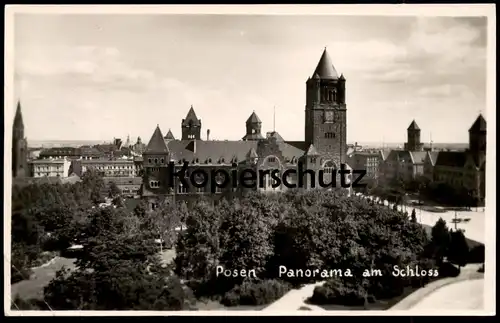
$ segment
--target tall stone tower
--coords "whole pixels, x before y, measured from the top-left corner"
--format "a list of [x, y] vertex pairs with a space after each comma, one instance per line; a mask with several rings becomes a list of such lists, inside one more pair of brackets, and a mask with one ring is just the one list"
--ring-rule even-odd
[[201, 140], [201, 119], [198, 119], [192, 105], [185, 119], [183, 119], [181, 124], [182, 134], [182, 140]]
[[481, 113], [469, 130], [469, 149], [473, 154], [477, 154], [486, 153], [486, 121]]
[[30, 176], [27, 161], [28, 157], [27, 140], [24, 134], [24, 125], [21, 110], [21, 106], [20, 102], [18, 102], [15, 116], [13, 125], [12, 150], [12, 177], [25, 177]]
[[325, 162], [329, 160], [334, 163], [336, 168], [339, 168], [341, 163], [346, 163], [346, 158], [347, 142], [346, 137], [347, 111], [346, 106], [345, 79], [343, 75], [339, 76], [332, 63], [326, 47], [312, 76], [307, 80], [306, 85], [305, 134], [305, 138], [306, 146], [313, 145], [319, 155], [321, 155]]
[[405, 143], [405, 150], [410, 151], [423, 151], [423, 145], [421, 142], [421, 131], [417, 124], [416, 123], [414, 119], [407, 129], [407, 143]]

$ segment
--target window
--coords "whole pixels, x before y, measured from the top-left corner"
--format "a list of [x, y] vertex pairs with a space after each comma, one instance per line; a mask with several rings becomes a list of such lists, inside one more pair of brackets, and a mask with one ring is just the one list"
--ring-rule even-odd
[[311, 158], [311, 163], [316, 163], [316, 158], [314, 157]]
[[217, 186], [216, 185], [215, 192], [216, 193], [222, 193], [222, 188], [221, 188]]
[[160, 160], [161, 165], [162, 164], [164, 163], [164, 159], [162, 157]]
[[330, 139], [335, 138], [335, 133], [331, 132], [326, 132], [325, 134], [325, 138], [326, 138]]
[[155, 158], [154, 160], [155, 164], [158, 164], [158, 158]]
[[203, 187], [197, 187], [196, 189], [196, 193], [204, 193], [205, 192], [205, 188]]
[[187, 187], [184, 187], [182, 183], [179, 183], [178, 189], [178, 193], [180, 194], [184, 194], [188, 192]]
[[153, 188], [159, 188], [160, 186], [160, 185], [159, 181], [153, 180], [155, 181], [150, 181], [150, 187]]
[[152, 159], [150, 158], [148, 158], [148, 162], [151, 163], [152, 163]]

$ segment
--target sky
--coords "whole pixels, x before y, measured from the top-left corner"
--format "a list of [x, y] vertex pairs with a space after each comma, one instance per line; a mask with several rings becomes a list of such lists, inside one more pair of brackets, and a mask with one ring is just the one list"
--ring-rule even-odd
[[245, 122], [254, 110], [262, 121], [263, 133], [273, 130], [273, 111], [275, 106], [275, 129], [286, 140], [304, 140], [305, 82], [312, 74], [326, 46], [337, 73], [343, 73], [346, 79], [347, 123], [347, 142], [405, 142], [407, 126], [415, 119], [421, 130], [422, 141], [461, 143], [468, 142], [468, 130], [481, 111], [486, 118], [486, 18], [363, 16], [179, 15], [68, 15], [28, 14], [15, 15], [15, 81], [14, 88], [16, 100], [20, 100], [28, 140], [111, 140], [115, 137], [149, 140], [158, 123], [164, 135], [170, 128], [176, 138], [181, 138], [180, 125], [191, 105], [202, 122], [202, 138], [206, 140], [206, 130], [210, 129], [210, 139], [240, 140], [245, 134]]

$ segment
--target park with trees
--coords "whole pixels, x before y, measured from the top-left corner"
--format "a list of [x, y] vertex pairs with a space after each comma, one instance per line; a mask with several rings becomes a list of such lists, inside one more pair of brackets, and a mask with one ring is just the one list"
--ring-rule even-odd
[[[122, 199], [114, 187], [106, 188], [99, 174], [88, 171], [79, 183], [68, 185], [32, 185], [13, 188], [12, 225], [11, 283], [29, 278], [31, 268], [75, 244], [84, 246], [75, 256], [76, 269], [62, 268], [45, 288], [43, 300], [14, 298], [13, 309], [74, 310], [195, 310], [197, 301], [204, 299], [216, 300], [225, 306], [251, 305], [258, 306], [269, 304], [278, 299], [291, 289], [313, 282], [326, 281], [315, 289], [310, 301], [316, 304], [332, 304], [364, 308], [380, 300], [391, 300], [423, 286], [435, 278], [427, 276], [413, 277], [394, 277], [391, 273], [393, 267], [418, 266], [423, 269], [439, 268], [441, 277], [458, 275], [460, 268], [473, 258], [475, 262], [484, 262], [484, 248], [471, 251], [460, 231], [451, 231], [441, 219], [434, 227], [431, 235], [408, 214], [356, 197], [348, 197], [343, 190], [290, 191], [272, 194], [254, 192], [214, 202], [204, 197], [188, 207], [182, 203], [164, 203], [152, 212], [142, 202], [130, 209], [121, 200], [108, 207], [98, 207], [105, 198]], [[352, 276], [320, 277], [292, 277], [280, 274], [279, 266], [297, 269], [351, 271]], [[230, 269], [256, 270], [256, 277], [230, 277], [215, 274], [218, 266]], [[175, 257], [171, 263], [162, 262], [160, 256], [165, 248], [175, 248]], [[369, 268], [381, 269], [383, 276], [367, 277], [362, 274]], [[185, 225], [185, 230], [175, 230]]]

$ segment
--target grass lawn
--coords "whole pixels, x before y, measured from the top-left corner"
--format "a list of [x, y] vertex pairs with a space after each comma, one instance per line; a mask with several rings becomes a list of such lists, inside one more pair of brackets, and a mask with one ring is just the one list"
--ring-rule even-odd
[[[76, 269], [74, 263], [75, 259], [61, 257], [57, 257], [53, 262], [46, 266], [33, 269], [33, 274], [29, 280], [24, 280], [12, 285], [11, 286], [11, 297], [14, 298], [18, 294], [23, 300], [33, 299], [43, 299], [43, 290], [55, 276], [56, 272], [64, 266], [72, 270]], [[162, 262], [169, 263], [175, 258], [175, 250], [171, 249], [167, 249], [161, 255]]]
[[55, 277], [56, 272], [64, 266], [71, 269], [75, 268], [74, 263], [75, 259], [70, 259], [61, 257], [57, 257], [53, 262], [46, 266], [33, 269], [33, 274], [29, 280], [24, 280], [12, 285], [11, 286], [11, 294], [13, 299], [17, 295], [26, 300], [31, 298], [42, 299], [43, 295], [43, 288], [48, 285], [51, 280]]

